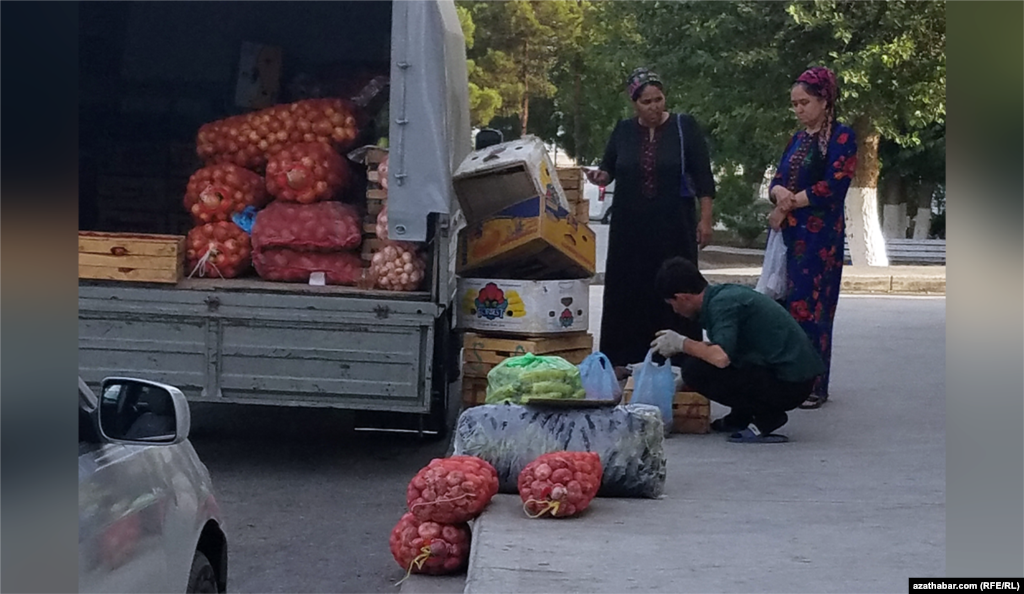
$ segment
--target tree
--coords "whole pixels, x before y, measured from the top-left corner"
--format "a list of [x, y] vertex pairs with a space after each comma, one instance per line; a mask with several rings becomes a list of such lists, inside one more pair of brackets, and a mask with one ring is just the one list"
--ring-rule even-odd
[[647, 35], [650, 61], [662, 70], [679, 104], [708, 126], [715, 162], [720, 166], [741, 163], [752, 184], [767, 164], [776, 162], [795, 123], [785, 108], [788, 89], [801, 70], [813, 65], [825, 65], [836, 71], [841, 85], [840, 118], [852, 124], [858, 136], [859, 165], [847, 200], [854, 261], [880, 265], [886, 262], [877, 216], [878, 148], [883, 135], [907, 147], [921, 142], [920, 132], [931, 124], [945, 121], [945, 10], [941, 2], [815, 0], [811, 2], [652, 2], [636, 4], [638, 19]]
[[[477, 96], [499, 96], [502, 102], [493, 109], [499, 115], [519, 114], [520, 132], [526, 134], [530, 117], [530, 103], [532, 98], [550, 98], [558, 90], [550, 80], [550, 74], [559, 53], [564, 48], [566, 36], [561, 32], [572, 29], [579, 15], [574, 2], [544, 2], [533, 0], [514, 0], [505, 2], [459, 2], [474, 26], [472, 47], [467, 41], [468, 58], [472, 61], [471, 83], [477, 87]], [[485, 110], [478, 110], [477, 117], [486, 115]]]

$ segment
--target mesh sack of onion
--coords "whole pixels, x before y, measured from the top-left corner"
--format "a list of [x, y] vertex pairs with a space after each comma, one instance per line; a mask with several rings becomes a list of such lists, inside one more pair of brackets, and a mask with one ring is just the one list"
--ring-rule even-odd
[[187, 185], [183, 203], [197, 224], [231, 220], [231, 216], [244, 210], [247, 206], [262, 207], [267, 203], [267, 194], [263, 178], [257, 174], [232, 164], [218, 164], [201, 168], [191, 176]]
[[478, 516], [489, 503], [498, 490], [498, 479], [496, 470], [487, 462], [474, 456], [453, 456], [433, 460], [416, 474], [407, 487], [407, 502], [410, 511], [420, 520], [451, 524], [465, 522]]
[[523, 469], [518, 478], [518, 490], [528, 516], [536, 518], [548, 515], [557, 518], [574, 516], [585, 510], [596, 495], [602, 479], [602, 467], [598, 454], [591, 452], [566, 452], [562, 451], [541, 455]]
[[288, 248], [269, 247], [254, 251], [252, 257], [253, 264], [258, 275], [265, 280], [285, 282], [308, 282], [313, 273], [320, 272], [324, 274], [325, 284], [334, 285], [355, 286], [361, 281], [364, 271], [361, 258], [358, 254], [349, 251], [327, 252], [315, 252], [299, 251]]
[[391, 553], [398, 564], [407, 571], [406, 578], [413, 573], [435, 575], [451, 574], [464, 569], [468, 564], [471, 536], [468, 526], [464, 524], [448, 524], [419, 520], [413, 513], [405, 513], [391, 532], [389, 542]]
[[270, 156], [266, 168], [266, 187], [269, 194], [281, 200], [305, 204], [332, 199], [346, 187], [350, 177], [347, 163], [329, 144], [317, 142], [288, 145], [279, 152]]
[[254, 250], [259, 251], [272, 247], [287, 248], [299, 251], [334, 251], [355, 249], [362, 243], [361, 226], [357, 211], [350, 205], [331, 201], [308, 204], [299, 204], [276, 200], [257, 214], [252, 231], [252, 243]]
[[235, 278], [247, 270], [251, 262], [251, 247], [249, 235], [232, 221], [219, 221], [198, 226], [188, 232], [186, 240], [186, 257], [190, 277], [210, 277]]
[[369, 273], [374, 282], [374, 286], [379, 289], [394, 291], [415, 291], [421, 287], [426, 273], [426, 260], [414, 243], [388, 241], [379, 251], [372, 256]]
[[329, 143], [336, 151], [343, 152], [352, 146], [358, 134], [356, 109], [349, 102], [336, 98], [306, 99], [216, 121], [201, 126], [197, 134], [197, 155], [207, 163], [232, 163], [245, 168], [262, 171], [270, 157], [289, 145], [316, 142]]

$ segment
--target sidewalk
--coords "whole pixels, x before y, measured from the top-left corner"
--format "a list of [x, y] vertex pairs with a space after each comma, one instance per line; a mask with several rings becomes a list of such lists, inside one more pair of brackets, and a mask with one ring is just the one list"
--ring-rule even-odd
[[[776, 445], [731, 444], [721, 435], [676, 435], [667, 440], [668, 474], [665, 496], [659, 500], [597, 498], [581, 518], [561, 520], [530, 520], [523, 515], [517, 495], [499, 495], [474, 525], [470, 567], [464, 586], [465, 593], [600, 592], [889, 592], [905, 590], [907, 576], [945, 574], [945, 465], [944, 300], [849, 300], [835, 330], [845, 338], [834, 347], [833, 400], [817, 411], [794, 410], [782, 431], [793, 441]], [[459, 592], [461, 578], [447, 578], [445, 582], [403, 584], [402, 592]], [[714, 403], [713, 417], [726, 411]]]

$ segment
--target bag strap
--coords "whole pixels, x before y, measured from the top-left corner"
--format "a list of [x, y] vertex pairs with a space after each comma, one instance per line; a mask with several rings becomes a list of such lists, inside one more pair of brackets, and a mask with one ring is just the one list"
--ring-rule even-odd
[[680, 140], [681, 172], [681, 196], [685, 198], [690, 198], [695, 197], [695, 193], [690, 190], [688, 178], [686, 172], [685, 143], [685, 139], [682, 127], [681, 118], [681, 114], [677, 114], [677, 129], [679, 134]]

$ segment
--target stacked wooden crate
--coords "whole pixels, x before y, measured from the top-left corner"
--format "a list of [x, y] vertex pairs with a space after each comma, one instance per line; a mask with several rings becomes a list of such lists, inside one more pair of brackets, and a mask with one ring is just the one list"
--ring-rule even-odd
[[386, 207], [387, 192], [381, 184], [379, 166], [387, 155], [387, 151], [383, 149], [372, 148], [367, 151], [365, 159], [367, 171], [366, 213], [363, 223], [363, 239], [361, 253], [364, 264], [368, 266], [373, 254], [380, 250], [383, 242], [376, 235], [376, 223], [378, 215]]
[[90, 279], [162, 283], [177, 283], [184, 277], [185, 236], [95, 232], [81, 231], [79, 235], [79, 279]]
[[[674, 395], [673, 404], [673, 433], [705, 434], [710, 432], [710, 401], [701, 394], [689, 390], [684, 387], [684, 391], [679, 391]], [[623, 395], [623, 402], [628, 403], [632, 397], [634, 382], [632, 375], [626, 382]]]
[[514, 336], [466, 332], [463, 340], [462, 377], [463, 404], [466, 408], [484, 403], [486, 398], [487, 380], [487, 373], [507, 358], [531, 353], [540, 356], [558, 356], [575, 365], [579, 364], [593, 352], [593, 335], [585, 332], [568, 333], [541, 337]]
[[583, 199], [584, 176], [583, 169], [578, 167], [557, 168], [559, 180], [570, 206], [570, 210], [579, 221], [586, 222], [589, 220], [589, 200]]

